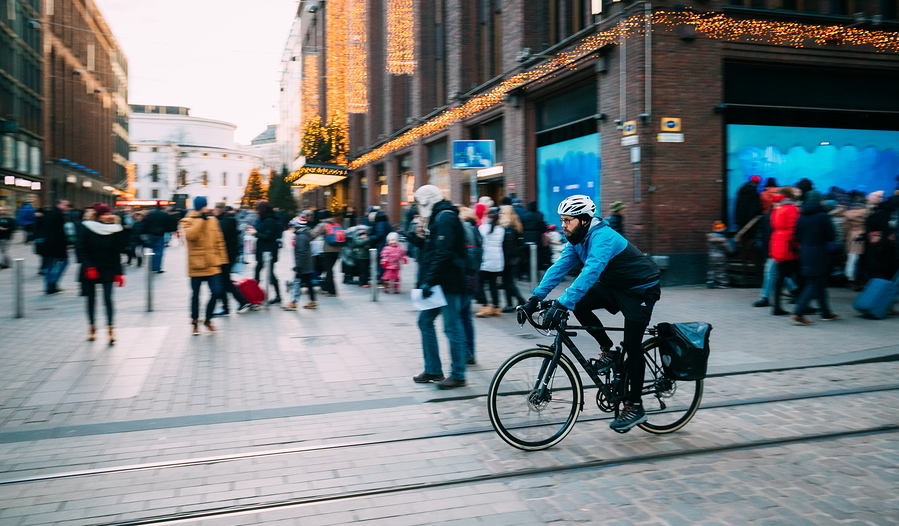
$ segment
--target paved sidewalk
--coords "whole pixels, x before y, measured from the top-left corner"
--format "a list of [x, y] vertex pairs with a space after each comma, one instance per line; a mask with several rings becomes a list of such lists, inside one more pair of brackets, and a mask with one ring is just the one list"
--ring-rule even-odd
[[[164, 274], [155, 276], [155, 310], [145, 312], [145, 269], [128, 268], [128, 286], [115, 290], [118, 342], [109, 348], [101, 331], [97, 342], [85, 342], [86, 328], [83, 299], [77, 296], [76, 266], [71, 264], [61, 285], [66, 291], [56, 296], [42, 295], [36, 257], [26, 251], [31, 247], [15, 243], [12, 255], [26, 258], [26, 318], [4, 317], [0, 369], [4, 383], [0, 392], [0, 441], [144, 429], [162, 424], [171, 427], [325, 413], [368, 408], [409, 406], [425, 401], [483, 394], [496, 367], [516, 350], [551, 341], [528, 327], [520, 328], [511, 316], [476, 321], [478, 364], [469, 370], [469, 387], [446, 392], [410, 381], [423, 368], [416, 315], [406, 295], [379, 295], [379, 302], [371, 302], [369, 289], [340, 285], [338, 298], [320, 297], [318, 311], [284, 312], [277, 308], [216, 320], [218, 332], [192, 338], [189, 325], [189, 290], [183, 246], [166, 250]], [[852, 294], [842, 289], [831, 290], [833, 306], [845, 319], [809, 327], [794, 327], [786, 317], [772, 317], [767, 309], [751, 308], [757, 289], [710, 290], [703, 287], [664, 288], [654, 321], [707, 321], [713, 324], [710, 373], [718, 373], [849, 362], [899, 354], [896, 338], [899, 319], [869, 320], [854, 316], [850, 306]], [[12, 271], [0, 271], [0, 299], [12, 300]], [[284, 250], [277, 271], [282, 280], [291, 275], [292, 258]], [[416, 266], [410, 263], [403, 271], [405, 292], [411, 288]], [[448, 349], [440, 334], [445, 371], [448, 367]], [[593, 342], [577, 339], [588, 356]], [[0, 315], [11, 315], [11, 300], [7, 302]], [[621, 316], [603, 316], [613, 326]], [[253, 274], [247, 265], [242, 274]], [[104, 321], [100, 305], [97, 316]]]

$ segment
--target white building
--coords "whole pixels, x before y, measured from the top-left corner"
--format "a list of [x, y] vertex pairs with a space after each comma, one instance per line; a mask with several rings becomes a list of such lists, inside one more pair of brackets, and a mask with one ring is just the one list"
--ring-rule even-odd
[[[167, 106], [131, 105], [132, 112], [129, 121], [131, 144], [130, 160], [134, 169], [132, 187], [136, 200], [174, 200], [177, 195], [188, 201], [199, 195], [206, 196], [211, 207], [220, 200], [232, 205], [238, 204], [243, 195], [248, 176], [253, 168], [261, 169], [263, 164], [261, 157], [234, 142], [235, 125], [222, 121], [190, 116], [188, 108]], [[177, 202], [178, 206], [185, 206], [185, 202]], [[189, 203], [185, 208], [193, 208]]]
[[279, 108], [280, 114], [280, 121], [277, 132], [277, 142], [281, 159], [281, 165], [287, 166], [291, 171], [302, 145], [302, 72], [303, 58], [301, 22], [301, 17], [295, 16], [281, 59], [280, 98]]

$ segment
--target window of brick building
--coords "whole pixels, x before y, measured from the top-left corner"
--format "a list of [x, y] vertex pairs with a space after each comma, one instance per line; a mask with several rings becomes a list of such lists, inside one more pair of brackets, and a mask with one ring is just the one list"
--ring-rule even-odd
[[157, 164], [153, 164], [151, 168], [151, 179], [154, 183], [159, 181], [159, 167]]
[[151, 193], [152, 199], [158, 199], [159, 197], [159, 190], [157, 189], [152, 189]]

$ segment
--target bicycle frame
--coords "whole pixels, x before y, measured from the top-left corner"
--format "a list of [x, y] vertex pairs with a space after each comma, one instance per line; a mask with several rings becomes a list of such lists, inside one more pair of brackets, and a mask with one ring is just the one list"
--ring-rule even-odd
[[[623, 332], [625, 328], [613, 327], [562, 326], [557, 330], [554, 342], [552, 346], [553, 355], [549, 362], [545, 362], [537, 376], [537, 381], [534, 387], [538, 400], [544, 399], [549, 381], [552, 376], [564, 351], [563, 346], [568, 348], [571, 353], [591, 379], [596, 387], [603, 392], [611, 403], [616, 404], [626, 398], [625, 392], [617, 393], [611, 392], [612, 386], [620, 386], [620, 377], [621, 373], [618, 368], [614, 368], [614, 378], [608, 383], [604, 382], [593, 366], [583, 355], [571, 339], [572, 336], [576, 336], [578, 331], [601, 330], [606, 331]], [[647, 329], [646, 333], [654, 337], [657, 333], [655, 326]], [[581, 409], [583, 410], [583, 396]]]

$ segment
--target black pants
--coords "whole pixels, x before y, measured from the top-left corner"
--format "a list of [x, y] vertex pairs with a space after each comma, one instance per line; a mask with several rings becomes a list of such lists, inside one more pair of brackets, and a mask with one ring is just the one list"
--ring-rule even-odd
[[112, 297], [114, 282], [105, 282], [101, 283], [94, 282], [83, 284], [82, 288], [83, 292], [87, 299], [87, 312], [90, 325], [96, 325], [95, 320], [96, 292], [96, 284], [102, 284], [104, 301], [106, 309], [107, 323], [111, 327], [114, 323], [113, 317], [114, 313], [114, 307]]
[[[281, 299], [280, 292], [279, 283], [274, 273], [274, 268], [276, 261], [273, 253], [273, 256], [269, 263], [269, 278], [270, 278], [276, 294], [276, 299]], [[255, 280], [260, 284], [260, 276], [265, 264], [261, 253], [259, 256], [255, 271]]]
[[[501, 272], [480, 271], [482, 284], [487, 286], [493, 301], [494, 307], [499, 308], [500, 304], [500, 297], [497, 285], [497, 281], [502, 274]], [[482, 292], [482, 295], [484, 299], [483, 304], [488, 305], [486, 294]]]
[[[629, 382], [627, 389], [627, 400], [633, 403], [640, 403], [645, 371], [645, 357], [643, 351], [643, 340], [653, 305], [658, 298], [658, 284], [646, 291], [633, 293], [629, 292], [614, 293], [607, 290], [603, 292], [595, 286], [576, 304], [573, 312], [579, 323], [583, 325], [601, 328], [603, 325], [593, 311], [600, 308], [606, 309], [613, 313], [624, 310], [625, 317], [623, 347], [627, 357]], [[587, 331], [605, 349], [612, 349], [613, 343], [604, 329]], [[638, 309], [643, 308], [639, 316], [633, 315], [629, 318], [627, 313], [632, 309]]]
[[222, 307], [224, 312], [229, 312], [229, 309], [227, 295], [230, 293], [238, 303], [239, 307], [247, 303], [247, 301], [230, 277], [232, 266], [230, 263], [221, 266], [222, 293], [221, 292]]
[[799, 283], [798, 274], [798, 260], [781, 261], [777, 263], [777, 278], [776, 276], [773, 298], [773, 308], [775, 311], [781, 308], [780, 303], [780, 298], [785, 278], [790, 276], [797, 284]]
[[519, 265], [517, 264], [506, 264], [502, 273], [505, 292], [506, 290], [507, 306], [514, 306], [513, 300], [517, 300], [517, 304], [521, 305], [526, 302], [518, 290], [516, 283], [516, 279], [518, 275], [518, 269]]
[[323, 270], [325, 274], [324, 280], [321, 286], [322, 290], [330, 294], [336, 294], [336, 289], [333, 277], [333, 268], [339, 256], [339, 252], [324, 252], [320, 255], [323, 259]]
[[802, 315], [806, 307], [811, 299], [817, 299], [822, 316], [827, 316], [831, 315], [827, 294], [827, 276], [804, 276], [802, 289], [795, 308], [794, 315]]
[[207, 282], [210, 289], [210, 297], [206, 307], [205, 321], [209, 321], [212, 319], [215, 306], [217, 299], [222, 295], [221, 280], [221, 275], [217, 274], [216, 275], [197, 277], [191, 277], [192, 296], [191, 301], [191, 312], [192, 320], [199, 320], [199, 303], [200, 289], [203, 282]]

